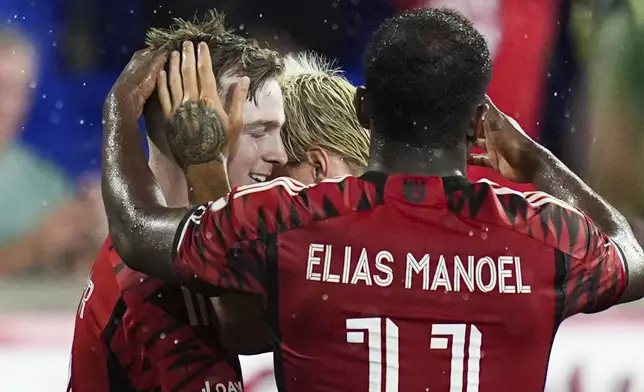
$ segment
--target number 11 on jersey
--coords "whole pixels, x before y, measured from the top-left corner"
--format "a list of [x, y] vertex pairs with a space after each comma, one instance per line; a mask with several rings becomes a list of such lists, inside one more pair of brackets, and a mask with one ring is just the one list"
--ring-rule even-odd
[[[385, 385], [384, 392], [398, 392], [399, 382], [399, 341], [398, 328], [394, 322], [388, 318], [383, 319], [377, 318], [355, 318], [346, 320], [347, 338], [347, 343], [363, 344], [367, 341], [369, 361], [369, 392], [383, 392], [382, 383], [382, 368], [385, 367]], [[466, 388], [463, 387], [467, 324], [433, 324], [429, 350], [446, 350], [449, 346], [449, 339], [452, 339], [450, 369], [450, 392], [478, 392], [481, 352], [482, 334], [475, 325], [470, 325], [470, 332], [469, 337]], [[384, 338], [384, 346], [385, 357], [383, 363], [382, 352], [383, 335], [382, 330], [383, 320], [385, 325]]]

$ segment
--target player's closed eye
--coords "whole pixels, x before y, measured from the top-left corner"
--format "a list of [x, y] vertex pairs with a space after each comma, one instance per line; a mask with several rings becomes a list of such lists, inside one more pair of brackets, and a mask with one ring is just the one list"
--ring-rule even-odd
[[268, 133], [261, 131], [263, 132], [254, 132], [250, 133], [250, 136], [257, 139], [262, 138], [268, 135], [266, 134]]

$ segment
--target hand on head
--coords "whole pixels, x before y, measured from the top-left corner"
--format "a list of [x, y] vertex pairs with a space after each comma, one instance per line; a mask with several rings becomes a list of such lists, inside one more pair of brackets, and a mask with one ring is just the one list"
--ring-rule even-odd
[[[220, 99], [208, 46], [203, 42], [198, 45], [197, 53], [195, 57], [193, 42], [186, 41], [183, 46], [182, 54], [173, 51], [170, 56], [169, 75], [164, 71], [160, 71], [157, 80], [157, 92], [164, 115], [170, 123], [167, 133], [169, 143], [175, 155], [185, 165], [201, 163], [211, 160], [209, 152], [218, 152], [226, 159], [235, 153], [239, 136], [244, 126], [243, 115], [243, 106], [248, 94], [249, 80], [246, 76], [239, 83], [232, 86], [231, 101], [227, 112], [224, 108]], [[225, 140], [210, 140], [220, 134], [224, 136]], [[225, 143], [215, 151], [213, 147], [223, 141]]]
[[[225, 160], [234, 153], [240, 133], [243, 128], [243, 106], [248, 94], [249, 80], [246, 76], [240, 82], [233, 86], [229, 108], [225, 110], [219, 98], [209, 50], [206, 44], [200, 43], [196, 56], [193, 43], [188, 41], [184, 43], [181, 58], [179, 52], [173, 52], [170, 57], [169, 76], [163, 69], [168, 57], [167, 49], [163, 48], [155, 51], [143, 50], [136, 52], [115, 83], [106, 102], [106, 110], [115, 103], [122, 114], [136, 120], [142, 115], [144, 104], [157, 87], [158, 96], [165, 118], [175, 122], [176, 128], [182, 132], [169, 139], [173, 152], [184, 165], [203, 163], [209, 160], [221, 158]], [[201, 118], [211, 120], [205, 123], [193, 120]], [[211, 111], [203, 116], [195, 111]]]
[[541, 147], [527, 135], [516, 121], [499, 110], [487, 95], [486, 102], [489, 108], [484, 124], [484, 134], [478, 137], [475, 146], [484, 150], [484, 154], [471, 154], [468, 158], [468, 164], [493, 168], [509, 180], [518, 183], [531, 183], [538, 164]]

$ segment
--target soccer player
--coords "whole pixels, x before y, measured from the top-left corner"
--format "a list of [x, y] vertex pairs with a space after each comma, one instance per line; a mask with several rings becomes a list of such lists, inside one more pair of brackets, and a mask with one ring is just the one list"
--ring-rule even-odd
[[314, 184], [333, 177], [362, 174], [367, 164], [369, 149], [369, 132], [361, 126], [357, 118], [353, 100], [356, 90], [329, 61], [311, 52], [297, 53], [285, 56], [285, 72], [280, 82], [284, 96], [285, 122], [282, 128], [282, 137], [288, 158], [287, 165], [274, 168], [272, 177], [287, 176], [305, 184]]
[[[225, 354], [217, 338], [212, 307], [207, 299], [184, 288], [167, 284], [126, 268], [108, 238], [93, 267], [78, 310], [72, 350], [70, 387], [74, 392], [115, 390], [124, 391], [150, 389], [199, 391], [207, 386], [212, 390], [242, 391], [241, 373], [237, 356]], [[206, 40], [213, 53], [212, 60], [199, 73], [199, 80], [212, 80], [212, 84], [198, 92], [195, 72], [194, 49], [188, 44], [183, 62], [178, 54], [171, 58], [169, 68], [172, 98], [167, 86], [158, 93], [174, 101], [175, 107], [163, 112], [158, 102], [147, 102], [146, 121], [150, 138], [150, 165], [161, 187], [165, 203], [170, 206], [184, 206], [189, 203], [185, 175], [173, 158], [169, 147], [190, 137], [190, 127], [182, 127], [186, 132], [170, 132], [189, 122], [204, 122], [214, 113], [192, 105], [181, 105], [182, 101], [217, 96], [212, 69], [216, 69], [220, 91], [225, 94], [246, 75], [250, 78], [250, 100], [243, 105], [245, 128], [241, 130], [235, 156], [227, 164], [228, 177], [233, 185], [241, 185], [264, 181], [274, 166], [284, 165], [286, 158], [280, 136], [280, 128], [284, 120], [283, 102], [277, 79], [283, 71], [283, 61], [275, 52], [259, 48], [255, 42], [234, 35], [225, 27], [223, 16], [214, 14], [200, 25], [179, 20], [172, 30], [150, 30], [147, 43], [154, 49], [168, 44], [171, 49], [181, 50], [185, 39]], [[188, 173], [196, 189], [207, 173]], [[172, 140], [165, 140], [165, 117], [174, 119], [168, 132]], [[211, 70], [209, 78], [204, 78], [204, 71]]]
[[[550, 348], [559, 323], [575, 313], [600, 311], [615, 304], [641, 298], [644, 293], [644, 256], [623, 216], [604, 201], [550, 153], [525, 135], [517, 124], [491, 105], [485, 96], [491, 63], [485, 40], [461, 14], [443, 8], [408, 11], [384, 22], [373, 37], [366, 54], [366, 88], [357, 91], [357, 112], [363, 125], [371, 127], [370, 171], [360, 177], [339, 178], [308, 187], [282, 177], [265, 184], [234, 188], [227, 197], [192, 208], [165, 208], [154, 198], [151, 176], [138, 143], [137, 114], [126, 102], [143, 103], [153, 90], [154, 76], [166, 61], [164, 52], [136, 54], [108, 97], [104, 131], [104, 197], [115, 247], [131, 267], [164, 279], [182, 282], [211, 296], [227, 292], [246, 293], [260, 300], [272, 330], [278, 388], [291, 391], [450, 391], [543, 390]], [[487, 155], [471, 157], [474, 163], [491, 166], [512, 181], [532, 182], [541, 191], [524, 194], [483, 181], [472, 184], [463, 175], [471, 146], [486, 147]], [[227, 154], [221, 147], [239, 131], [224, 115], [211, 126], [219, 141], [209, 155]], [[224, 159], [207, 162], [209, 168], [225, 178]], [[221, 183], [210, 187], [212, 195], [221, 193]]]

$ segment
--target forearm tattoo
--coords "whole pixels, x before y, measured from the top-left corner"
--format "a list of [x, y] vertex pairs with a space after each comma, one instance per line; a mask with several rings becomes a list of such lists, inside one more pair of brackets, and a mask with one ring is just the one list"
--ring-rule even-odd
[[169, 145], [173, 154], [181, 163], [183, 167], [215, 161], [223, 163], [222, 149], [228, 140], [224, 127], [215, 110], [207, 106], [202, 100], [197, 101], [188, 101], [179, 106], [170, 119], [166, 132]]

